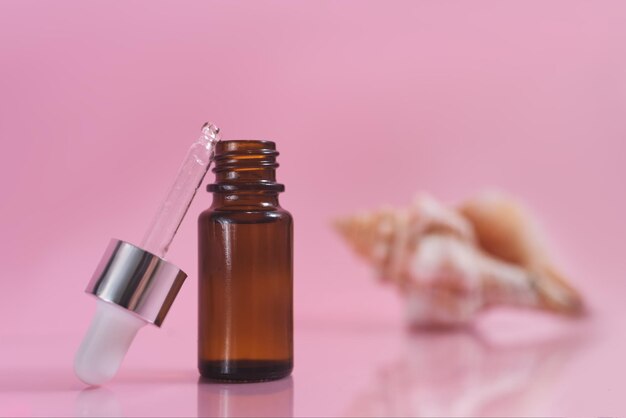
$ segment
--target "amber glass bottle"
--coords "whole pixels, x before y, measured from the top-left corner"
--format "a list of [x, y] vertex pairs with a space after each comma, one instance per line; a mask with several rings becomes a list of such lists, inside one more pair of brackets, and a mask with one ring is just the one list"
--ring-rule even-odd
[[269, 141], [244, 140], [240, 141], [221, 141], [216, 145], [214, 165], [215, 182], [207, 187], [213, 194], [213, 205], [199, 216], [199, 305], [198, 364], [201, 375], [211, 380], [248, 382], [278, 379], [289, 375], [293, 367], [293, 307], [292, 216], [279, 206], [278, 195], [285, 187], [275, 181], [277, 151], [274, 143]]

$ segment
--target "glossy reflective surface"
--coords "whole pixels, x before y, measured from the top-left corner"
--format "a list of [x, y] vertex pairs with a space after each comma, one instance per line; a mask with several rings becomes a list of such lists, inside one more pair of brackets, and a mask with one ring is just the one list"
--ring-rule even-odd
[[537, 315], [501, 312], [488, 314], [471, 329], [452, 333], [409, 333], [395, 321], [381, 317], [355, 318], [337, 314], [335, 318], [300, 319], [296, 324], [296, 366], [292, 377], [272, 382], [239, 385], [206, 383], [200, 380], [195, 368], [193, 351], [180, 342], [180, 336], [163, 330], [148, 334], [133, 347], [119, 375], [107, 387], [87, 389], [71, 374], [71, 357], [78, 337], [47, 337], [45, 344], [33, 337], [2, 338], [0, 367], [0, 416], [291, 416], [527, 416], [614, 416], [626, 411], [626, 403], [622, 395], [624, 372], [623, 354], [626, 350], [626, 333], [616, 314], [625, 310], [615, 305], [610, 309], [604, 308], [585, 321], [574, 323]]

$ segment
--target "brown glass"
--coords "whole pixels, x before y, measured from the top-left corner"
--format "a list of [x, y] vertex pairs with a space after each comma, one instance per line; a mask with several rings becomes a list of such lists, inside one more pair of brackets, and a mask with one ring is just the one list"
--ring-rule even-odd
[[215, 183], [207, 187], [213, 194], [213, 205], [199, 216], [199, 294], [198, 365], [201, 376], [212, 380], [242, 382], [273, 380], [288, 376], [293, 369], [293, 307], [292, 216], [279, 206], [278, 195], [285, 187], [275, 181], [277, 151], [272, 141], [222, 141], [217, 144], [214, 171], [216, 175]]

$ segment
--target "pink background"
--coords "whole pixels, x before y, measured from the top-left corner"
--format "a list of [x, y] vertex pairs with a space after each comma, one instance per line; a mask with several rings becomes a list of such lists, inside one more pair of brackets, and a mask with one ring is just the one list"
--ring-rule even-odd
[[[584, 407], [570, 401], [585, 393], [593, 396], [585, 411], [591, 415], [625, 413], [626, 407], [617, 394], [626, 335], [614, 332], [624, 314], [626, 223], [626, 3], [617, 1], [333, 2], [157, 2], [0, 1], [0, 191], [0, 267], [0, 350], [4, 350], [0, 371], [0, 393], [22, 393], [4, 414], [67, 414], [66, 409], [35, 409], [59, 399], [45, 396], [57, 381], [77, 386], [68, 372], [74, 351], [94, 309], [94, 301], [81, 293], [111, 236], [138, 242], [202, 122], [210, 120], [221, 126], [224, 138], [274, 139], [281, 153], [278, 177], [288, 188], [281, 201], [296, 219], [296, 312], [299, 365], [293, 379], [296, 414], [365, 413], [348, 406], [353, 381], [366, 379], [358, 371], [383, 353], [357, 350], [365, 345], [404, 352], [401, 304], [392, 290], [378, 287], [367, 267], [356, 260], [328, 225], [334, 216], [386, 204], [407, 205], [416, 191], [426, 190], [452, 203], [488, 186], [519, 194], [539, 215], [565, 270], [588, 297], [595, 318], [576, 329], [589, 329], [583, 340], [599, 342], [552, 386], [534, 412], [564, 414]], [[190, 275], [162, 329], [142, 332], [125, 363], [146, 381], [165, 369], [195, 380], [196, 290], [196, 216], [210, 204], [210, 195], [202, 190], [192, 206], [168, 257]], [[346, 384], [328, 384], [320, 368], [335, 354], [353, 362], [335, 364]], [[30, 396], [39, 369], [26, 369], [38, 364], [49, 367], [51, 386], [39, 387], [39, 399]], [[548, 317], [522, 321], [518, 329], [522, 334], [542, 323], [557, 327]], [[120, 400], [126, 414], [151, 413], [128, 401]], [[500, 316], [493, 327], [507, 329], [508, 320]]]

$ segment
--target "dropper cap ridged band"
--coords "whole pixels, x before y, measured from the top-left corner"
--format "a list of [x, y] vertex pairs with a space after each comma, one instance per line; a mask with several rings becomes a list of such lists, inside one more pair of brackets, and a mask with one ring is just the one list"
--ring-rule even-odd
[[147, 322], [157, 326], [161, 325], [182, 285], [187, 276], [182, 270], [165, 260], [128, 242], [112, 239], [108, 246], [85, 291], [107, 302], [121, 306]]

